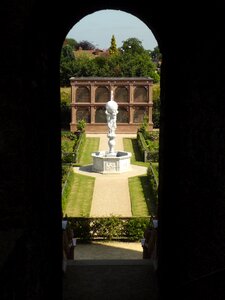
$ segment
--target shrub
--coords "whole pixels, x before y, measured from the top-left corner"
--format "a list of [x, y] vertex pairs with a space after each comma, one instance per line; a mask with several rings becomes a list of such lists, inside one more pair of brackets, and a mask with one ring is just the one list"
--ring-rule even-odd
[[140, 240], [143, 236], [145, 228], [150, 224], [150, 217], [141, 217], [135, 218], [137, 217], [126, 218], [114, 216], [109, 217], [97, 218], [74, 218], [70, 217], [69, 220], [72, 228], [73, 228], [75, 236], [80, 239], [83, 240], [104, 239], [108, 240], [119, 239], [125, 239], [129, 240], [134, 241]]
[[138, 240], [142, 238], [143, 236], [144, 231], [146, 227], [150, 224], [150, 220], [141, 218], [132, 218], [130, 219], [129, 219], [126, 225], [126, 236], [131, 240]]
[[154, 214], [156, 214], [156, 210], [158, 206], [158, 177], [156, 173], [158, 172], [158, 166], [153, 167], [153, 166], [150, 162], [150, 164], [147, 170], [147, 174], [149, 182], [150, 193], [151, 205], [151, 212], [152, 210]]
[[86, 125], [86, 121], [83, 119], [82, 119], [78, 121], [77, 126], [77, 130], [83, 132], [85, 129]]

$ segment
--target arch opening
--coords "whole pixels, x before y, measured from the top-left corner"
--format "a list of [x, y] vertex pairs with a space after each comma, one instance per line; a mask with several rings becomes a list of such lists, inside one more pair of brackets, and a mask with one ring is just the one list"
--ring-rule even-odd
[[[133, 81], [134, 87], [131, 93], [131, 87], [127, 83], [116, 86], [115, 83], [107, 84], [108, 76], [104, 76], [106, 81], [105, 85], [96, 86], [96, 81], [99, 77], [93, 79], [93, 87], [90, 83], [91, 76], [87, 76], [87, 80], [89, 85], [88, 88], [86, 86], [86, 90], [90, 91], [90, 95], [94, 95], [94, 104], [92, 99], [89, 101], [93, 104], [89, 108], [89, 112], [91, 109], [94, 115], [88, 119], [97, 123], [105, 123], [105, 110], [102, 104], [107, 102], [110, 94], [110, 90], [114, 90], [115, 94], [118, 98], [118, 103], [123, 104], [119, 107], [118, 122], [121, 123], [128, 124], [131, 122], [130, 111], [132, 115], [132, 120], [135, 125], [136, 122], [139, 126], [143, 121], [145, 116], [148, 115], [152, 114], [152, 96], [147, 87], [143, 83], [136, 87]], [[130, 102], [129, 96], [132, 94], [132, 104]], [[131, 104], [129, 108], [124, 104], [127, 103]], [[149, 103], [150, 100], [151, 105], [145, 105]], [[150, 119], [152, 122], [152, 115], [151, 115]], [[135, 81], [136, 78], [132, 79]], [[97, 52], [99, 53], [99, 48]], [[78, 78], [76, 76], [75, 80]]]

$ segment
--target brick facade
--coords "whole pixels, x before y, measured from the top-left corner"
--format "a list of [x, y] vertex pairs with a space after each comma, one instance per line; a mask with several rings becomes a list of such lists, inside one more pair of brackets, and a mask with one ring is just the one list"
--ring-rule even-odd
[[70, 80], [72, 92], [71, 93], [71, 101], [72, 113], [70, 127], [71, 132], [76, 130], [77, 122], [82, 119], [85, 119], [87, 124], [86, 129], [86, 133], [103, 133], [107, 132], [107, 127], [105, 113], [105, 103], [110, 100], [110, 92], [114, 90], [114, 99], [118, 104], [117, 129], [117, 133], [136, 133], [142, 122], [145, 114], [148, 118], [149, 131], [153, 129], [152, 114], [152, 108], [153, 104], [152, 97], [152, 89], [153, 81], [150, 77], [126, 78], [104, 78], [90, 77], [78, 78], [72, 77]]

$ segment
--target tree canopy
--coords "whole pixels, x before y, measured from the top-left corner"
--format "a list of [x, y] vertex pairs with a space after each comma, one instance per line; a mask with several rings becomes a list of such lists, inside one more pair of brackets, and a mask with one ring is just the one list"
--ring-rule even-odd
[[[70, 86], [69, 78], [73, 76], [78, 77], [84, 76], [109, 77], [151, 77], [155, 83], [159, 82], [160, 77], [158, 69], [158, 65], [153, 59], [154, 52], [150, 52], [144, 49], [141, 41], [136, 38], [130, 38], [125, 41], [120, 49], [117, 49], [115, 37], [114, 34], [111, 39], [111, 46], [109, 47], [108, 56], [106, 51], [104, 56], [102, 55], [97, 55], [89, 56], [85, 54], [75, 58], [73, 45], [72, 47], [69, 43], [63, 45], [61, 53], [60, 76], [60, 80], [61, 86]], [[86, 41], [83, 41], [77, 44], [84, 46], [83, 50], [91, 50], [94, 46], [90, 43]]]
[[141, 41], [136, 38], [130, 38], [123, 42], [122, 48], [121, 46], [121, 51], [124, 53], [137, 54], [141, 54], [145, 52], [146, 51], [143, 46]]
[[80, 42], [79, 42], [77, 46], [77, 49], [81, 48], [83, 50], [94, 50], [95, 48], [95, 47], [92, 43], [85, 40], [84, 40]]
[[72, 47], [73, 50], [77, 49], [78, 45], [78, 42], [74, 39], [70, 38], [66, 38], [64, 42], [64, 45], [68, 45]]

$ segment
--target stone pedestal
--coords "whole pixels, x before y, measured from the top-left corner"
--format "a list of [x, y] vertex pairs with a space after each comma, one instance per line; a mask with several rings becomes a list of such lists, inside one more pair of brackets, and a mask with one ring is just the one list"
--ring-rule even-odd
[[129, 152], [123, 151], [119, 151], [112, 153], [111, 153], [103, 151], [99, 152], [96, 152], [92, 153], [93, 161], [92, 171], [104, 174], [114, 174], [126, 172], [131, 170], [130, 159], [132, 154]]

